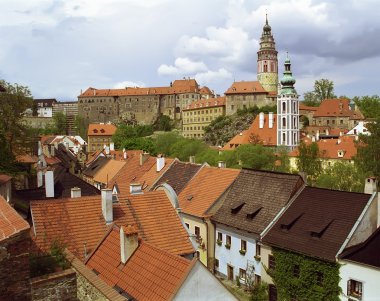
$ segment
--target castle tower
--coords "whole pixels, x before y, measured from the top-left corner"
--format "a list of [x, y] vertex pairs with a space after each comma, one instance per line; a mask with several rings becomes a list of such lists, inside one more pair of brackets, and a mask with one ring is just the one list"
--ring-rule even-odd
[[275, 42], [272, 34], [270, 25], [268, 23], [268, 19], [266, 15], [266, 24], [264, 25], [262, 35], [260, 39], [260, 48], [258, 52], [257, 67], [257, 78], [260, 83], [266, 91], [271, 92], [277, 92], [278, 78], [278, 67], [277, 52], [275, 48]]
[[299, 99], [296, 91], [294, 87], [295, 82], [296, 82], [292, 75], [290, 59], [287, 57], [285, 61], [285, 68], [281, 82], [281, 89], [277, 98], [277, 145], [283, 145], [287, 146], [291, 149], [294, 149], [299, 143]]

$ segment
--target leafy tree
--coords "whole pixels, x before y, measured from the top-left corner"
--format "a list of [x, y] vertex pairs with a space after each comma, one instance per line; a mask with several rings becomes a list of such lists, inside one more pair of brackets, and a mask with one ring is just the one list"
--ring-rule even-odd
[[275, 163], [275, 169], [276, 171], [285, 172], [290, 172], [290, 161], [288, 153], [288, 150], [286, 146], [279, 146], [276, 151], [276, 157], [277, 159]]
[[86, 139], [87, 135], [87, 132], [89, 124], [89, 120], [80, 115], [76, 115], [74, 121], [74, 125], [75, 133], [84, 139]]
[[157, 154], [154, 142], [151, 138], [139, 137], [134, 137], [125, 140], [121, 142], [120, 148], [124, 148], [127, 150], [142, 150], [151, 154], [153, 155]]
[[154, 125], [154, 129], [158, 131], [171, 131], [173, 126], [172, 123], [172, 121], [169, 116], [163, 115], [161, 115], [156, 121]]
[[243, 167], [248, 168], [259, 169], [274, 170], [275, 156], [272, 150], [261, 145], [244, 144], [239, 146], [236, 150], [236, 155], [238, 160], [241, 161]]
[[208, 147], [203, 141], [194, 139], [190, 139], [182, 138], [177, 141], [172, 147], [171, 151], [171, 155], [172, 157], [176, 157], [181, 160], [186, 162], [189, 158], [189, 157], [194, 155], [197, 157], [196, 155], [200, 153], [205, 151]]
[[173, 145], [179, 140], [183, 138], [176, 132], [167, 132], [169, 133], [165, 133], [157, 135], [156, 140], [155, 140], [157, 152], [163, 154], [167, 156], [170, 156], [172, 151], [171, 150]]
[[332, 166], [324, 170], [319, 176], [316, 181], [316, 186], [323, 188], [335, 189], [338, 190], [359, 192], [363, 192], [364, 186], [365, 174], [359, 170], [357, 166], [349, 162], [339, 161]]
[[62, 112], [58, 112], [53, 115], [53, 125], [54, 123], [53, 130], [54, 134], [59, 135], [66, 135], [67, 133], [67, 116]]
[[377, 118], [380, 114], [380, 98], [377, 94], [372, 96], [354, 97], [353, 100], [363, 114], [366, 118]]
[[[124, 124], [120, 124], [112, 138], [112, 139], [115, 144], [116, 148], [124, 148], [121, 146], [128, 144], [127, 140], [129, 139], [145, 137], [150, 135], [154, 133], [153, 132], [152, 126], [148, 125], [142, 125], [132, 126]], [[133, 140], [131, 143], [134, 144]]]
[[315, 107], [319, 106], [320, 102], [315, 92], [311, 91], [304, 93], [304, 99], [302, 103], [307, 106], [310, 106]]
[[22, 143], [24, 137], [26, 137], [26, 126], [22, 122], [22, 117], [26, 109], [31, 108], [33, 103], [31, 92], [27, 87], [16, 84], [10, 84], [0, 79], [0, 85], [4, 87], [6, 91], [0, 93], [0, 134], [5, 140], [8, 155], [13, 155], [13, 150], [16, 142]]
[[306, 105], [311, 106], [319, 106], [322, 100], [327, 99], [334, 98], [336, 97], [334, 93], [334, 85], [333, 81], [326, 79], [319, 79], [321, 80], [316, 80], [314, 84], [314, 89], [315, 90], [304, 93], [304, 99], [303, 103]]
[[375, 122], [366, 124], [371, 135], [359, 135], [359, 141], [357, 151], [357, 155], [355, 159], [355, 164], [357, 164], [362, 171], [367, 174], [379, 178], [380, 176], [380, 117], [378, 117]]
[[303, 142], [302, 141], [298, 147], [299, 155], [297, 159], [297, 166], [298, 170], [307, 174], [307, 177], [310, 182], [309, 184], [313, 184], [318, 176], [322, 171], [322, 165], [319, 154], [319, 150], [318, 143], [314, 142], [308, 145]]
[[250, 301], [267, 301], [268, 299], [268, 286], [265, 282], [262, 282], [254, 284], [253, 288], [251, 292], [251, 296]]

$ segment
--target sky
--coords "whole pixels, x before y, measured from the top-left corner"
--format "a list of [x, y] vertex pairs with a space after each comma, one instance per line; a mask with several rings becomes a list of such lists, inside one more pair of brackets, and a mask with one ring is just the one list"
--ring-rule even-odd
[[222, 95], [234, 81], [256, 81], [256, 63], [260, 37], [267, 13], [278, 52], [280, 79], [283, 71], [283, 63], [288, 51], [298, 94], [313, 90], [314, 81], [325, 77], [334, 82], [336, 95], [357, 96], [380, 94], [380, 17], [380, 0], [336, 0], [332, 1], [304, 0], [245, 1], [241, 0], [17, 0], [0, 0], [0, 78], [8, 82], [28, 86], [34, 98], [55, 98], [60, 101], [74, 101], [80, 93], [89, 87], [100, 88], [117, 88], [129, 86], [151, 87], [168, 86], [173, 80], [185, 77], [195, 78], [201, 86], [206, 86]]

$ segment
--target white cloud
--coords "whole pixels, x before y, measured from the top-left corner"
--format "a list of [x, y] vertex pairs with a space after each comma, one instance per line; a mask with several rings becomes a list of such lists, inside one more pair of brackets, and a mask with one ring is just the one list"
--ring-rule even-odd
[[163, 64], [159, 66], [158, 70], [158, 74], [163, 75], [192, 75], [199, 72], [205, 71], [208, 69], [206, 65], [202, 62], [191, 61], [191, 60], [186, 57], [180, 57], [175, 60], [174, 65], [167, 65]]
[[224, 80], [231, 80], [232, 78], [232, 74], [224, 68], [220, 68], [219, 70], [215, 71], [208, 70], [208, 71], [202, 73], [198, 73], [194, 76], [197, 81], [202, 85], [207, 85], [211, 83], [213, 83]]
[[141, 82], [127, 81], [121, 81], [123, 82], [119, 82], [114, 85], [113, 88], [118, 89], [120, 89], [128, 87], [143, 87], [147, 86], [145, 84]]

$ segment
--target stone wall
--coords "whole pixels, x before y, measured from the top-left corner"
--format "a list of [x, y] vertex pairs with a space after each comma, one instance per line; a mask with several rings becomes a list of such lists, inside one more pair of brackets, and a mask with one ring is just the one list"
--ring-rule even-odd
[[90, 301], [94, 300], [101, 301], [108, 301], [108, 300], [104, 295], [104, 294], [100, 292], [97, 288], [84, 277], [79, 273], [77, 273], [77, 296], [78, 300], [83, 301]]
[[30, 300], [30, 291], [29, 276], [30, 272], [29, 267], [29, 256], [30, 242], [29, 229], [4, 240], [0, 244], [0, 297], [4, 300], [11, 300], [16, 301], [23, 300]]
[[226, 115], [231, 115], [237, 112], [237, 110], [251, 107], [256, 106], [260, 108], [267, 105], [271, 106], [276, 105], [276, 97], [270, 97], [265, 93], [257, 93], [253, 94], [230, 94], [226, 95]]
[[76, 274], [73, 269], [70, 269], [31, 279], [32, 295], [32, 301], [77, 301], [77, 283]]

